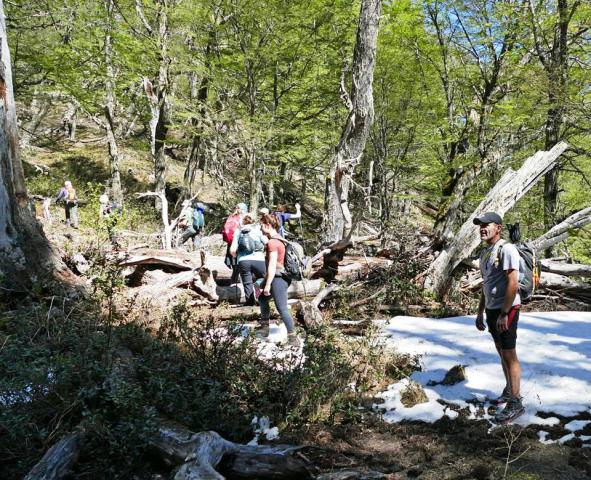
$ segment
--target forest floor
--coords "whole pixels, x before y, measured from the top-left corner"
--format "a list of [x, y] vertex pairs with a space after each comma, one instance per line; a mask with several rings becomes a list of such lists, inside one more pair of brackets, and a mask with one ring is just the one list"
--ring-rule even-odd
[[[282, 432], [280, 442], [306, 445], [301, 453], [322, 471], [351, 469], [357, 472], [340, 478], [434, 479], [475, 479], [479, 480], [504, 478], [521, 479], [591, 479], [591, 448], [581, 448], [581, 442], [571, 441], [549, 445], [539, 442], [538, 429], [533, 426], [510, 426], [491, 429], [491, 423], [484, 419], [474, 419], [464, 415], [457, 415], [454, 419], [444, 416], [432, 422], [405, 420], [388, 424], [375, 408], [374, 397], [363, 407], [344, 409], [328, 423], [311, 424], [305, 429]], [[56, 156], [30, 155], [51, 169], [51, 182], [39, 175], [32, 181], [32, 192], [50, 196], [61, 183], [62, 178], [73, 178], [89, 196], [96, 197], [98, 192], [82, 186], [107, 177], [104, 163], [86, 149], [79, 155], [74, 151]], [[46, 228], [46, 234], [59, 249], [69, 255], [84, 248], [93, 239], [95, 211], [81, 209], [82, 228], [77, 231], [66, 228], [62, 221], [63, 210], [55, 208], [54, 213], [54, 225]], [[126, 184], [136, 184], [135, 191], [147, 191], [149, 182], [145, 162], [138, 160], [137, 165], [126, 173]], [[97, 166], [97, 171], [90, 176], [86, 173], [89, 161]], [[213, 201], [219, 201], [220, 196], [209, 191], [205, 194]], [[158, 218], [151, 218], [150, 228], [158, 228]], [[364, 469], [373, 472], [366, 477], [359, 476], [359, 471]], [[131, 229], [136, 224], [146, 224], [140, 220], [128, 222]], [[55, 186], [56, 177], [60, 182]], [[179, 169], [177, 176], [183, 175]]]

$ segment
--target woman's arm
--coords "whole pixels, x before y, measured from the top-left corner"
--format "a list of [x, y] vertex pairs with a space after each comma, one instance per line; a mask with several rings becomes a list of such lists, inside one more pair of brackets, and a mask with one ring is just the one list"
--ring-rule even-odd
[[301, 218], [301, 208], [299, 203], [297, 203], [295, 204], [296, 212], [292, 214], [291, 215], [290, 219], [297, 219]]
[[230, 247], [230, 254], [234, 257], [238, 256], [237, 255], [238, 245], [238, 238], [240, 234], [237, 230], [234, 235], [232, 243]]
[[264, 296], [269, 296], [271, 293], [271, 285], [273, 280], [275, 276], [277, 264], [278, 252], [276, 251], [270, 251], [268, 255], [268, 261], [267, 270], [263, 292]]

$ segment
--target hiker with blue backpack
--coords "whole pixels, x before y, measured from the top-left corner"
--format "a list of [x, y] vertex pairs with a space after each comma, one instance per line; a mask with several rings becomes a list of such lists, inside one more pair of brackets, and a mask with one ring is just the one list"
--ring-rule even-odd
[[240, 277], [243, 285], [246, 302], [246, 305], [252, 306], [256, 305], [256, 301], [254, 289], [254, 282], [258, 279], [263, 279], [266, 273], [265, 262], [265, 246], [268, 241], [267, 237], [261, 233], [260, 226], [255, 224], [255, 218], [248, 212], [242, 219], [242, 226], [239, 232], [235, 232], [230, 249], [231, 255], [236, 258]]
[[262, 233], [268, 238], [265, 257], [266, 273], [262, 285], [262, 290], [259, 300], [261, 311], [261, 320], [256, 332], [261, 336], [267, 338], [269, 334], [270, 310], [270, 301], [272, 297], [288, 333], [287, 342], [289, 346], [298, 347], [302, 344], [295, 331], [294, 322], [288, 304], [288, 289], [293, 278], [292, 272], [285, 267], [288, 259], [287, 251], [288, 243], [279, 235], [279, 219], [273, 214], [263, 214], [260, 220]]
[[474, 219], [473, 223], [478, 226], [481, 240], [486, 244], [480, 256], [479, 264], [483, 280], [483, 286], [475, 323], [477, 330], [485, 331], [485, 319], [499, 355], [506, 382], [505, 388], [499, 398], [494, 401], [498, 405], [505, 405], [503, 409], [496, 414], [495, 421], [501, 424], [508, 423], [525, 413], [520, 394], [521, 367], [516, 352], [516, 345], [519, 311], [523, 295], [524, 299], [532, 293], [536, 282], [536, 266], [535, 253], [524, 244], [513, 244], [501, 239], [503, 220], [497, 213], [489, 212]]
[[205, 223], [204, 213], [205, 209], [205, 205], [200, 202], [194, 202], [190, 203], [187, 203], [184, 208], [184, 213], [180, 223], [185, 229], [179, 240], [179, 244], [182, 245], [189, 239], [193, 239], [193, 243], [196, 250], [200, 247], [203, 230]]

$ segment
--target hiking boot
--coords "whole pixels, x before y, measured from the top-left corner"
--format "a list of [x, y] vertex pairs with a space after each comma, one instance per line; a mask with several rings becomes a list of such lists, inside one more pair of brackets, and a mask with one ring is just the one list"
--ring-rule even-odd
[[491, 400], [491, 404], [496, 405], [506, 404], [512, 398], [512, 394], [510, 388], [511, 387], [506, 386], [503, 391], [501, 395], [496, 399]]
[[260, 323], [255, 327], [254, 332], [256, 336], [266, 341], [267, 341], [270, 332], [269, 321], [267, 321], [263, 323]]
[[511, 422], [515, 419], [522, 415], [525, 411], [524, 407], [520, 398], [516, 397], [511, 397], [508, 401], [505, 407], [502, 411], [495, 415], [495, 422], [499, 424], [506, 424]]
[[287, 334], [287, 344], [289, 347], [293, 347], [298, 348], [301, 346], [302, 342], [301, 338], [294, 332], [292, 332]]

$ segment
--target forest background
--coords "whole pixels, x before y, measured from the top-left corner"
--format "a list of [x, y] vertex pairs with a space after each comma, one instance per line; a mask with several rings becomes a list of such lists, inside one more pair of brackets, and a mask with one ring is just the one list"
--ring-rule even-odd
[[[155, 163], [151, 181], [156, 191], [164, 190], [172, 169], [183, 170], [183, 181], [173, 180], [186, 195], [193, 195], [206, 175], [219, 183], [228, 206], [245, 199], [252, 209], [300, 200], [315, 220], [330, 207], [324, 199], [330, 161], [345, 121], [359, 3], [349, 1], [287, 2], [159, 0], [153, 1], [68, 1], [31, 2], [18, 1], [7, 3], [8, 30], [13, 51], [14, 84], [24, 145], [49, 141], [38, 128], [44, 115], [63, 108], [63, 124], [73, 141], [82, 119], [91, 120], [104, 135], [102, 149], [110, 169], [106, 182], [116, 200], [122, 201], [121, 176], [133, 170], [133, 156], [142, 155]], [[572, 146], [561, 165], [512, 210], [508, 219], [521, 221], [526, 238], [534, 238], [585, 205], [590, 173], [589, 4], [577, 1], [484, 1], [386, 2], [382, 8], [374, 83], [375, 119], [362, 161], [357, 167], [351, 193], [352, 210], [390, 230], [404, 205], [412, 202], [430, 215], [425, 222], [443, 244], [510, 165], [515, 167], [537, 150], [548, 150], [562, 139]], [[579, 231], [568, 244], [570, 254], [588, 261], [588, 231]]]
[[[72, 474], [76, 478], [147, 478], [171, 468], [146, 461], [163, 414], [195, 431], [212, 429], [240, 443], [252, 438], [252, 413], [269, 415], [286, 438], [308, 439], [327, 425], [357, 425], [363, 442], [366, 419], [346, 386], [355, 378], [362, 394], [386, 379], [405, 377], [415, 367], [406, 359], [394, 364], [373, 346], [371, 336], [346, 341], [332, 329], [308, 332], [305, 366], [281, 373], [256, 358], [252, 343], [239, 347], [214, 337], [215, 352], [203, 339], [220, 324], [206, 313], [195, 322], [195, 311], [181, 301], [162, 317], [115, 298], [125, 290], [119, 269], [97, 245], [99, 239], [111, 247], [97, 218], [98, 197], [105, 191], [124, 207], [117, 229], [149, 235], [162, 231], [159, 205], [133, 194], [149, 191], [164, 192], [176, 216], [183, 200], [195, 195], [210, 206], [206, 231], [215, 234], [237, 201], [246, 201], [252, 209], [301, 202], [304, 221], [294, 227], [310, 254], [340, 238], [330, 221], [338, 214], [329, 198], [335, 154], [350, 114], [360, 1], [142, 0], [15, 0], [4, 3], [23, 158], [29, 194], [52, 198], [65, 179], [73, 180], [81, 202], [81, 230], [92, 265], [91, 300], [46, 293], [39, 283], [3, 302], [0, 325], [1, 391], [24, 396], [0, 413], [1, 466], [15, 478], [21, 478], [60, 437], [82, 431], [88, 439]], [[575, 212], [588, 209], [591, 174], [590, 4], [575, 0], [400, 1], [382, 2], [373, 86], [373, 121], [363, 155], [356, 161], [348, 200], [358, 234], [380, 232], [384, 243], [395, 239], [401, 244], [392, 270], [370, 280], [358, 296], [376, 288], [375, 309], [383, 297], [404, 304], [432, 301], [413, 281], [435, 257], [435, 252], [453, 243], [456, 231], [509, 167], [518, 169], [525, 159], [564, 140], [570, 145], [557, 166], [505, 215], [508, 222], [520, 221], [524, 238], [535, 238]], [[457, 469], [501, 469], [499, 457], [486, 466], [474, 455], [473, 440], [484, 448], [498, 447], [481, 423], [467, 442], [445, 441]], [[591, 263], [591, 232], [587, 224], [546, 254], [578, 263]], [[415, 450], [431, 455], [423, 444], [442, 444], [441, 438], [473, 427], [441, 425], [413, 444], [404, 468], [412, 472]], [[59, 254], [72, 269], [77, 235], [57, 224], [46, 232], [52, 241], [59, 237]], [[133, 352], [134, 382], [112, 380], [122, 345]], [[330, 315], [348, 317], [352, 300], [346, 293], [331, 304]]]

